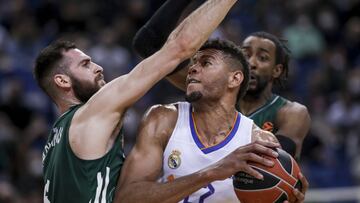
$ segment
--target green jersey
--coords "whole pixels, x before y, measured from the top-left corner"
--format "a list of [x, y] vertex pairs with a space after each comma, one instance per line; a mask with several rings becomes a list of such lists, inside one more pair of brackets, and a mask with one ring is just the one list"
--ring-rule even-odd
[[44, 191], [44, 203], [108, 203], [112, 201], [115, 192], [115, 188], [124, 160], [123, 145], [123, 129], [121, 129], [111, 150], [102, 157], [94, 160], [83, 160], [77, 157], [72, 150], [69, 143], [69, 128], [74, 115], [81, 105], [78, 105], [71, 108], [56, 121], [51, 131], [43, 152], [43, 165], [45, 186]]
[[254, 121], [256, 125], [257, 125], [263, 129], [271, 132], [275, 134], [277, 132], [278, 128], [275, 121], [276, 121], [277, 113], [281, 107], [282, 108], [288, 101], [288, 100], [278, 95], [274, 94], [265, 104], [254, 112], [247, 116], [250, 118]]

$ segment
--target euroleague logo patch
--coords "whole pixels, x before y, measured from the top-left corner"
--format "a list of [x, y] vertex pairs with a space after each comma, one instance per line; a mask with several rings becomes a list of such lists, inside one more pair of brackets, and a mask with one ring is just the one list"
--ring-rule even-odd
[[262, 129], [268, 131], [272, 132], [274, 127], [272, 122], [267, 121], [267, 122], [264, 123], [262, 127]]
[[181, 157], [180, 159], [181, 152], [177, 150], [173, 150], [168, 158], [168, 164], [169, 168], [174, 169], [178, 168], [180, 166], [181, 162]]

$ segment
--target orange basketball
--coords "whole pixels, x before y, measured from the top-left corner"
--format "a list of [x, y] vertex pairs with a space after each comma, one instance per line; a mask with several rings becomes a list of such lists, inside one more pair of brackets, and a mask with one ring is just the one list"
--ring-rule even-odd
[[293, 189], [296, 188], [301, 189], [301, 183], [298, 176], [300, 172], [300, 168], [294, 159], [288, 153], [280, 149], [276, 149], [279, 154], [277, 159], [270, 157], [266, 157], [274, 161], [274, 167], [268, 167], [255, 163], [251, 163], [252, 167], [263, 175], [265, 179], [261, 180], [257, 179], [243, 172], [239, 172], [233, 176], [233, 183], [236, 194], [241, 203], [281, 203], [287, 200], [293, 203], [296, 198], [293, 194]]

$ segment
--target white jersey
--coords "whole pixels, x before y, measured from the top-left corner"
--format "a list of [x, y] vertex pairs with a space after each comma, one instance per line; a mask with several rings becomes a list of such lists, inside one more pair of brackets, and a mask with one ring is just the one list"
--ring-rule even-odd
[[[190, 104], [186, 102], [178, 102], [178, 117], [176, 125], [165, 149], [163, 159], [163, 175], [160, 181], [163, 182], [169, 181], [198, 171], [220, 160], [239, 147], [247, 144], [251, 142], [251, 136], [253, 121], [239, 113], [238, 114], [230, 132], [224, 140], [218, 144], [210, 147], [204, 147], [197, 134], [192, 114], [192, 108]], [[226, 203], [239, 202], [236, 196], [233, 186], [231, 176], [227, 179], [222, 181], [215, 181], [187, 197], [180, 202], [184, 203]]]

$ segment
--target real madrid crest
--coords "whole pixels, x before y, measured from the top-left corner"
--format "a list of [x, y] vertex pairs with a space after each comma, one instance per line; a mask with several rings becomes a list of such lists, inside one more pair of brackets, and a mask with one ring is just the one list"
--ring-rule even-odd
[[177, 150], [173, 150], [168, 158], [168, 164], [169, 168], [174, 169], [178, 168], [180, 166], [181, 162], [181, 157], [180, 159], [181, 152]]

